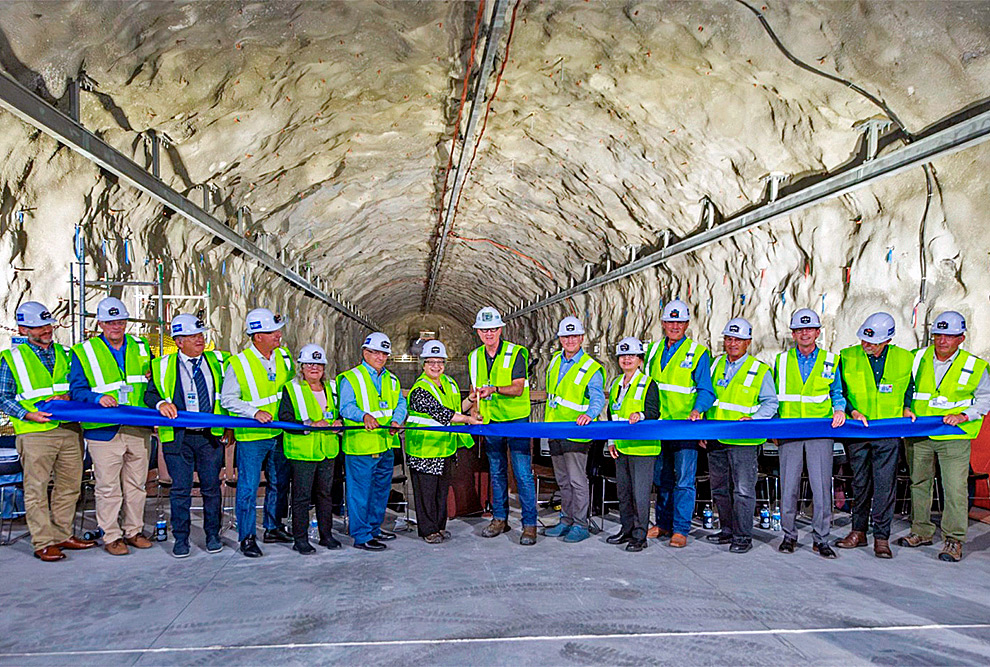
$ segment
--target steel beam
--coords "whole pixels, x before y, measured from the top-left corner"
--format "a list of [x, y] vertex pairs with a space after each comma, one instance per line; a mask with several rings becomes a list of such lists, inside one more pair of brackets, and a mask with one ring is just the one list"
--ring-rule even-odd
[[344, 315], [373, 330], [381, 329], [376, 323], [360, 315], [323, 291], [301, 275], [239, 235], [178, 192], [156, 178], [135, 162], [100, 139], [73, 120], [6, 75], [0, 75], [0, 106], [64, 144], [206, 231], [216, 236], [295, 286], [327, 304]]
[[593, 278], [509, 313], [506, 318], [519, 317], [663, 263], [675, 257], [696, 251], [767, 222], [853, 191], [932, 160], [990, 140], [990, 110], [958, 122], [885, 155], [872, 159], [752, 210], [733, 217], [716, 226]]
[[[431, 268], [428, 280], [424, 302], [424, 309], [429, 310], [435, 298], [438, 281], [447, 246], [447, 239], [452, 227], [455, 207], [463, 187], [470, 161], [470, 152], [473, 148], [474, 137], [481, 114], [485, 106], [485, 96], [505, 18], [508, 0], [495, 0], [487, 32], [487, 37], [469, 114], [468, 123], [462, 142], [454, 177], [454, 181], [444, 214], [443, 222], [431, 260]], [[460, 130], [459, 126], [455, 130], [454, 139], [455, 143]]]

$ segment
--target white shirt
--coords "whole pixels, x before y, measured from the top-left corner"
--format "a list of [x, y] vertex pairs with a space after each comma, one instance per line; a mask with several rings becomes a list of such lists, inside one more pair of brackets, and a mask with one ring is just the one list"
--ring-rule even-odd
[[[232, 363], [229, 363], [224, 376], [221, 392], [221, 407], [236, 415], [253, 419], [258, 410], [248, 402], [241, 399], [241, 388], [237, 379]], [[253, 344], [245, 351], [249, 355], [253, 353], [270, 374], [276, 372], [276, 357], [277, 353], [274, 349], [267, 360]]]
[[[212, 407], [214, 399], [213, 375], [204, 357], [190, 357], [178, 351], [177, 375], [178, 387], [185, 397], [186, 411], [193, 412], [199, 412], [199, 401], [198, 394], [193, 377], [193, 363], [194, 359], [200, 359], [200, 369], [203, 374], [209, 391], [208, 396], [208, 402]], [[159, 408], [163, 403], [170, 403], [173, 397], [163, 397], [155, 407]]]

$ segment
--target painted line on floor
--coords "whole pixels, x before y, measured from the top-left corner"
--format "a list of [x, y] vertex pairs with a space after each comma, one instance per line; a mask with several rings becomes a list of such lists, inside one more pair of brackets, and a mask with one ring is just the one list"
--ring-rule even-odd
[[192, 647], [163, 647], [147, 648], [74, 650], [0, 653], [0, 658], [15, 658], [136, 654], [159, 654], [222, 651], [287, 650], [330, 648], [393, 647], [445, 644], [449, 645], [565, 641], [584, 641], [610, 639], [631, 639], [803, 635], [844, 633], [901, 632], [990, 629], [990, 623], [947, 624], [835, 627], [815, 628], [691, 631], [671, 631], [640, 633], [616, 633], [495, 637], [447, 638], [381, 640], [241, 645], [215, 645]]

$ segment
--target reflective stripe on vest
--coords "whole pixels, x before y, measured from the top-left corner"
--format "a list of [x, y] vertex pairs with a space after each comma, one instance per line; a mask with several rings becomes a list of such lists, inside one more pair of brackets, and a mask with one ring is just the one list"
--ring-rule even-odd
[[[769, 367], [748, 354], [748, 359], [723, 388], [715, 383], [716, 400], [707, 414], [708, 419], [735, 420], [742, 416], [752, 416], [759, 411], [759, 392], [764, 374], [769, 371]], [[723, 355], [718, 357], [712, 365], [712, 377], [724, 378], [728, 362], [727, 358]], [[725, 444], [754, 445], [764, 443], [765, 439], [719, 440]], [[742, 403], [739, 399], [746, 399], [746, 403]]]
[[[308, 432], [287, 431], [283, 432], [283, 448], [285, 456], [290, 460], [317, 461], [335, 458], [339, 452], [339, 439], [336, 433], [328, 431], [312, 431]], [[329, 421], [336, 419], [337, 410], [334, 395], [334, 383], [325, 381], [323, 385], [327, 403], [325, 413], [316, 399], [316, 394], [308, 383], [301, 383], [293, 379], [286, 387], [288, 391], [295, 418], [300, 422], [316, 422], [325, 419]]]
[[[172, 402], [179, 379], [179, 358], [178, 353], [172, 353], [154, 360], [152, 367], [152, 381], [163, 401]], [[214, 389], [213, 414], [221, 415], [226, 414], [220, 404], [220, 398], [223, 375], [222, 357], [218, 355], [212, 359], [204, 352], [203, 359], [213, 379]], [[174, 441], [174, 427], [158, 426], [159, 439], [164, 443]], [[211, 434], [218, 436], [222, 435], [224, 430], [221, 426], [210, 429]]]
[[[912, 396], [912, 409], [918, 416], [942, 416], [950, 414], [957, 414], [974, 405], [975, 391], [983, 375], [987, 370], [987, 362], [964, 350], [959, 350], [957, 357], [943, 375], [941, 382], [937, 386], [934, 365], [935, 358], [933, 346], [929, 346], [915, 352], [911, 373], [915, 383], [915, 391]], [[944, 436], [930, 436], [934, 440], [973, 439], [979, 434], [983, 421], [983, 417], [958, 424], [965, 434]]]
[[[637, 370], [631, 378], [629, 387], [624, 395], [620, 404], [616, 406], [623, 377], [621, 376], [614, 381], [609, 391], [609, 400], [610, 420], [615, 421], [627, 421], [632, 414], [645, 411], [645, 397], [651, 378], [643, 372]], [[624, 454], [636, 456], [654, 456], [660, 453], [662, 443], [658, 440], [615, 440], [613, 443], [617, 450]]]
[[684, 338], [665, 366], [661, 369], [663, 353], [666, 345], [666, 337], [650, 345], [648, 352], [648, 362], [644, 370], [656, 383], [661, 393], [660, 397], [661, 419], [686, 419], [694, 406], [697, 390], [693, 378], [693, 374], [701, 358], [708, 349], [689, 338]]
[[896, 418], [903, 416], [904, 396], [910, 381], [913, 362], [913, 355], [906, 350], [891, 344], [887, 348], [883, 374], [879, 383], [890, 390], [882, 392], [874, 376], [871, 364], [864, 350], [858, 345], [843, 349], [840, 353], [842, 375], [846, 385], [849, 410], [857, 410], [869, 419]]
[[[422, 458], [443, 458], [453, 455], [459, 447], [472, 447], [474, 442], [471, 436], [463, 433], [420, 431], [414, 428], [407, 428], [405, 432], [406, 452], [411, 456]], [[455, 381], [447, 375], [441, 375], [440, 380], [444, 385], [443, 391], [424, 373], [419, 376], [410, 391], [410, 395], [418, 389], [425, 390], [443, 406], [456, 412], [460, 411], [460, 391]], [[406, 422], [420, 426], [441, 426], [426, 413], [416, 412], [411, 410]]]
[[[338, 382], [349, 382], [354, 393], [358, 407], [361, 411], [374, 417], [382, 427], [389, 425], [401, 394], [401, 387], [396, 377], [386, 370], [382, 370], [381, 379], [382, 393], [377, 392], [368, 369], [362, 364], [338, 376]], [[373, 455], [399, 446], [398, 436], [389, 434], [387, 428], [368, 431], [362, 428], [344, 431], [343, 446], [345, 454], [354, 455]], [[341, 414], [345, 426], [364, 427], [363, 422], [351, 420]], [[386, 403], [386, 408], [381, 407], [382, 402]]]
[[[508, 386], [512, 384], [512, 369], [518, 354], [523, 356], [524, 365], [528, 366], [528, 351], [525, 347], [505, 341], [500, 342], [502, 349], [498, 358], [493, 359], [491, 375], [488, 371], [485, 355], [484, 346], [478, 347], [469, 354], [469, 371], [473, 386]], [[529, 379], [526, 377], [523, 384], [524, 388], [523, 393], [517, 397], [494, 394], [488, 399], [479, 401], [478, 408], [485, 423], [493, 420], [499, 422], [525, 418], [531, 414]]]
[[[35, 403], [69, 391], [68, 377], [69, 359], [64, 347], [52, 342], [53, 353], [55, 357], [53, 370], [49, 371], [32, 347], [25, 343], [4, 351], [0, 356], [8, 363], [8, 367], [13, 376], [18, 392], [14, 397], [21, 407], [29, 412], [38, 411]], [[16, 435], [28, 433], [38, 433], [57, 429], [62, 422], [56, 420], [40, 423], [22, 420], [10, 415], [10, 420]]]
[[[803, 381], [797, 358], [797, 348], [778, 354], [775, 360], [777, 395], [779, 403], [779, 413], [782, 418], [821, 417], [831, 417], [830, 392], [836, 366], [837, 355], [823, 350], [818, 350], [817, 356], [807, 379]], [[796, 391], [800, 393], [790, 393]]]

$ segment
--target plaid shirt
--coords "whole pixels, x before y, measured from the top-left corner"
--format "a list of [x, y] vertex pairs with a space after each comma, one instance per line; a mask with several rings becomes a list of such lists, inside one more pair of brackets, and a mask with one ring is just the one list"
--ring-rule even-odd
[[[23, 419], [28, 412], [15, 398], [18, 392], [16, 380], [13, 372], [5, 360], [0, 360], [0, 411], [17, 419]], [[47, 350], [29, 343], [30, 348], [38, 357], [49, 372], [53, 372], [56, 358], [54, 344], [50, 345]]]

